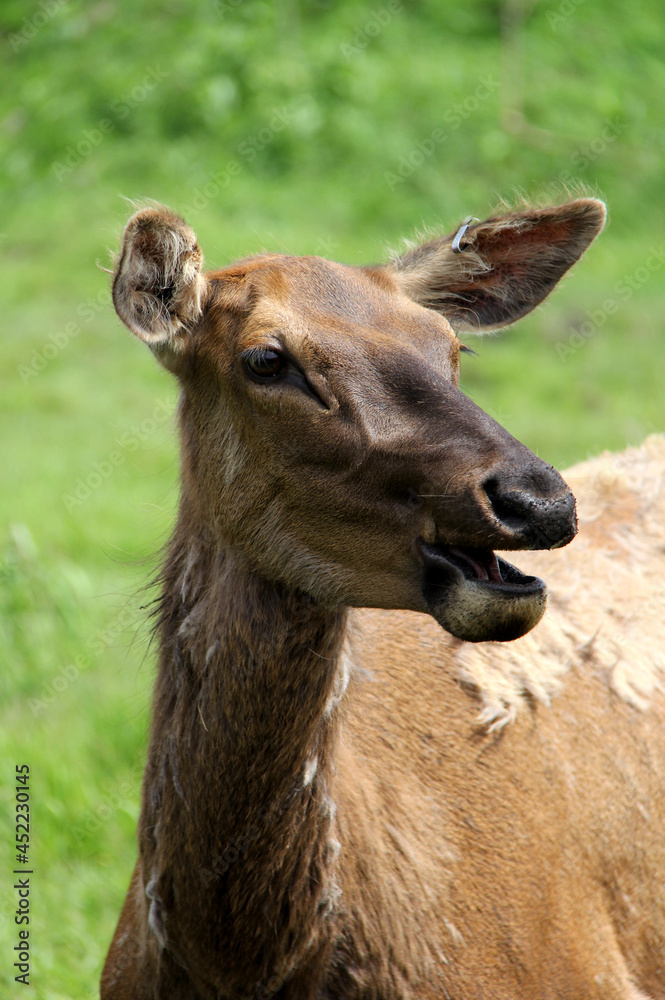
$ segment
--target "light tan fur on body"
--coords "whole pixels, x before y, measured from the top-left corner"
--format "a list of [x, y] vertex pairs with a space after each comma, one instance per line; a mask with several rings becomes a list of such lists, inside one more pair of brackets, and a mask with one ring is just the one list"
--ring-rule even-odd
[[441, 633], [431, 619], [402, 612], [357, 611], [353, 617], [354, 677], [346, 704], [338, 815], [347, 816], [345, 775], [360, 771], [373, 790], [361, 798], [351, 790], [353, 816], [347, 827], [361, 829], [365, 841], [353, 844], [356, 858], [372, 850], [374, 880], [365, 897], [380, 896], [378, 925], [370, 927], [367, 943], [398, 934], [420, 969], [439, 968], [441, 986], [423, 995], [477, 998], [665, 998], [665, 441], [653, 436], [639, 449], [601, 457], [566, 472], [577, 497], [581, 532], [573, 545], [557, 552], [520, 555], [521, 567], [548, 574], [549, 612], [536, 630], [510, 644], [462, 645]]
[[[556, 208], [528, 209], [468, 227], [461, 255], [452, 251], [453, 235], [435, 240], [380, 268], [350, 268], [313, 258], [260, 257], [204, 275], [194, 233], [174, 214], [156, 207], [138, 212], [127, 226], [113, 286], [118, 315], [181, 381], [182, 499], [165, 566], [158, 624], [160, 656], [139, 832], [139, 860], [102, 976], [101, 1000], [268, 1000], [477, 1000], [637, 1000], [665, 998], [665, 586], [665, 441], [657, 436], [621, 456], [606, 455], [569, 471], [568, 484], [481, 411], [457, 389], [460, 345], [451, 329], [506, 325], [539, 303], [603, 227], [603, 205], [585, 198]], [[521, 575], [492, 549], [520, 551]]]

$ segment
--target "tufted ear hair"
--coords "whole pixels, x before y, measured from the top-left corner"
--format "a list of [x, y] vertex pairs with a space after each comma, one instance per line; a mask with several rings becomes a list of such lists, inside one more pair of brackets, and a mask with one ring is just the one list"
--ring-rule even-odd
[[113, 279], [112, 295], [116, 312], [125, 325], [142, 340], [159, 351], [177, 352], [182, 350], [189, 334], [201, 315], [205, 297], [206, 281], [200, 272], [203, 258], [192, 229], [178, 216], [161, 205], [139, 210], [130, 219], [125, 229]]
[[404, 293], [420, 304], [441, 312], [454, 328], [475, 331], [501, 327], [513, 322], [534, 309], [550, 292], [569, 268], [579, 259], [604, 226], [606, 207], [600, 200], [585, 198], [554, 207], [534, 208], [493, 217], [461, 227], [453, 233], [412, 248], [388, 266]]

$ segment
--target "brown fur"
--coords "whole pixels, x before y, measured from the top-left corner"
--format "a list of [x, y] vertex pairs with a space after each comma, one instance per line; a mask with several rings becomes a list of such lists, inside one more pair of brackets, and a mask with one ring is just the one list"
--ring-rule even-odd
[[[578, 203], [482, 223], [475, 238], [483, 265], [470, 280], [467, 263], [448, 253], [451, 236], [383, 269], [352, 269], [313, 258], [262, 257], [201, 277], [196, 300], [190, 297], [195, 236], [171, 213], [136, 216], [127, 227], [115, 288], [119, 315], [181, 380], [182, 500], [165, 567], [158, 627], [160, 658], [139, 833], [139, 860], [104, 970], [102, 1000], [138, 998], [324, 998], [554, 1000], [665, 997], [665, 840], [656, 810], [663, 799], [665, 739], [662, 675], [653, 657], [665, 638], [659, 614], [638, 622], [663, 570], [663, 495], [645, 488], [665, 472], [665, 445], [656, 438], [639, 451], [572, 470], [580, 498], [581, 536], [569, 549], [520, 557], [550, 579], [550, 611], [533, 632], [511, 644], [468, 644], [452, 637], [427, 613], [417, 539], [499, 548], [549, 547], [570, 534], [557, 510], [569, 503], [564, 482], [456, 391], [460, 347], [446, 319], [449, 302], [502, 302], [501, 323], [534, 306], [595, 236], [605, 215], [597, 202]], [[253, 383], [243, 367], [244, 352], [277, 343], [299, 363], [280, 386]], [[527, 536], [497, 517], [487, 482], [528, 498], [543, 535]], [[481, 631], [514, 611], [496, 605], [479, 614]], [[182, 284], [171, 253], [161, 266], [155, 246], [180, 247]], [[423, 266], [430, 271], [428, 309], [408, 297], [423, 298]], [[625, 666], [607, 658], [618, 642]], [[497, 323], [494, 305], [481, 322]], [[622, 583], [614, 592], [607, 565]]]

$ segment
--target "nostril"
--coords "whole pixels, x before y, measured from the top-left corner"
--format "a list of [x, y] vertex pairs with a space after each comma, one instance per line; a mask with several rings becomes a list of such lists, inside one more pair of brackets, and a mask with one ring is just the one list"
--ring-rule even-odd
[[[577, 529], [575, 499], [572, 493], [568, 492], [551, 497], [537, 496], [524, 489], [508, 489], [500, 476], [492, 476], [485, 481], [483, 486], [495, 516], [503, 528], [519, 538], [521, 545], [536, 549], [551, 549], [568, 543], [575, 536]], [[514, 480], [509, 485], [516, 486]]]
[[532, 510], [532, 506], [529, 502], [530, 498], [525, 498], [518, 494], [501, 492], [497, 479], [491, 478], [484, 483], [484, 489], [497, 519], [506, 527], [514, 531], [521, 531], [527, 528]]

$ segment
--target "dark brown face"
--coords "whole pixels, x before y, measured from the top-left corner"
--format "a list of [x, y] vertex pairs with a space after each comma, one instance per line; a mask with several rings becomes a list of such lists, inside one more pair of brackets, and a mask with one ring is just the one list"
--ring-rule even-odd
[[560, 477], [515, 440], [458, 390], [460, 344], [445, 318], [406, 299], [385, 277], [314, 259], [292, 259], [257, 267], [246, 279], [248, 308], [240, 323], [229, 324], [223, 279], [213, 283], [208, 317], [190, 369], [182, 374], [186, 397], [185, 420], [207, 429], [212, 446], [204, 448], [206, 501], [229, 540], [242, 547], [263, 572], [307, 590], [325, 602], [427, 611], [460, 638], [513, 638], [534, 625], [544, 611], [545, 587], [494, 556], [493, 548], [549, 547], [570, 541], [575, 533], [575, 501]]
[[[198, 302], [197, 320], [186, 336], [168, 328], [181, 318], [177, 309], [150, 315], [151, 330], [167, 329], [160, 341], [144, 335], [183, 384], [184, 498], [191, 497], [223, 540], [243, 550], [260, 573], [307, 592], [322, 603], [429, 611], [451, 634], [470, 641], [513, 639], [534, 627], [545, 610], [545, 585], [495, 555], [494, 549], [553, 548], [568, 543], [576, 533], [575, 501], [560, 475], [513, 438], [458, 389], [460, 345], [443, 310], [432, 306], [421, 289], [433, 265], [427, 259], [424, 276], [400, 263], [382, 268], [356, 269], [313, 258], [266, 257], [202, 277], [195, 268], [189, 286], [179, 290], [178, 308], [189, 299]], [[512, 319], [504, 288], [489, 289], [487, 269], [473, 271], [473, 262], [462, 270], [468, 286], [480, 274], [473, 316], [483, 309], [504, 309], [493, 325]], [[123, 266], [133, 246], [130, 221], [114, 289], [117, 311], [136, 333], [141, 319], [128, 322]], [[144, 220], [140, 241], [144, 248], [147, 231], [163, 221]], [[466, 290], [455, 301], [456, 317], [469, 296]], [[444, 300], [455, 290], [437, 291]], [[526, 311], [520, 298], [515, 309]]]

